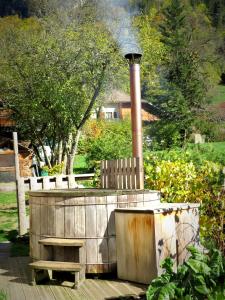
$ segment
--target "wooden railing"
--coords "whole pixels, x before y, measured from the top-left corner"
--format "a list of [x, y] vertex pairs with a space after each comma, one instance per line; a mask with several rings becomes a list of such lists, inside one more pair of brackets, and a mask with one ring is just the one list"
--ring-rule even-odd
[[118, 189], [144, 189], [143, 170], [143, 166], [141, 166], [139, 158], [126, 158], [128, 159], [106, 160], [101, 162], [101, 188]]
[[46, 190], [57, 189], [61, 189], [78, 188], [77, 182], [79, 179], [79, 181], [91, 179], [94, 177], [94, 173], [90, 173], [88, 174], [82, 174], [62, 175], [49, 176], [37, 177], [20, 177], [20, 181], [23, 189], [25, 191]]

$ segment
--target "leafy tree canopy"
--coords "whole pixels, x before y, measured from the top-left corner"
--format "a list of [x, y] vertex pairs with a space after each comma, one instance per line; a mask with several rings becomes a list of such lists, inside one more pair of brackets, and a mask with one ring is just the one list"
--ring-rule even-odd
[[[15, 119], [20, 132], [30, 139], [34, 145], [48, 143], [53, 150], [52, 163], [59, 161], [59, 144], [63, 144], [63, 149], [61, 154], [70, 158], [74, 156], [76, 149], [76, 139], [77, 135], [90, 115], [98, 97], [104, 90], [106, 84], [115, 80], [115, 76], [123, 64], [114, 41], [111, 40], [102, 24], [94, 22], [92, 18], [87, 18], [81, 22], [79, 19], [60, 14], [39, 20], [32, 18], [22, 20], [16, 17], [8, 17], [1, 20], [0, 25], [1, 46], [0, 63], [1, 68], [0, 81], [0, 97], [4, 99], [5, 105], [13, 110]], [[72, 168], [72, 161], [69, 168]]]

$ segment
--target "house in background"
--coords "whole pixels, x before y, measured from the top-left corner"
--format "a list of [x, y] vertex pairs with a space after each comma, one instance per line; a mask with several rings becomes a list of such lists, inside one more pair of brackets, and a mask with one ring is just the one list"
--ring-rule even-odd
[[[0, 191], [13, 190], [15, 189], [15, 157], [13, 143], [13, 131], [15, 131], [15, 122], [11, 119], [12, 114], [11, 110], [3, 108], [2, 102], [0, 99]], [[30, 143], [26, 142], [20, 142], [18, 145], [19, 154], [20, 176], [25, 177], [31, 176], [32, 174], [31, 166], [32, 164], [33, 151], [28, 147]]]
[[[15, 155], [13, 145], [13, 140], [8, 138], [1, 137], [0, 144], [0, 191], [13, 190], [15, 189]], [[24, 142], [18, 144], [19, 156], [20, 176], [24, 177], [28, 177], [32, 176], [32, 168], [31, 170], [32, 162], [33, 152], [32, 150], [28, 148], [27, 144]]]
[[12, 136], [12, 131], [13, 133], [15, 126], [15, 122], [11, 119], [12, 111], [3, 107], [3, 104], [0, 98], [0, 139], [4, 137], [11, 138]]
[[[96, 119], [98, 116], [100, 119], [117, 120], [123, 120], [128, 117], [129, 119], [131, 116], [131, 106], [130, 95], [121, 91], [115, 90], [113, 90], [111, 94], [106, 95], [105, 98], [104, 102], [100, 109], [99, 113], [94, 113], [92, 114], [92, 118]], [[147, 101], [143, 99], [141, 99], [142, 111], [142, 121], [146, 123], [148, 123], [159, 119], [158, 115], [157, 117], [157, 112], [155, 108], [152, 104]]]

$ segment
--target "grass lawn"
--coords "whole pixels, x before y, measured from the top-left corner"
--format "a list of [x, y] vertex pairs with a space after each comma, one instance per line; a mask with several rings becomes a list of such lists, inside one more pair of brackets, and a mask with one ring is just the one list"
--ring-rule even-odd
[[[80, 154], [75, 156], [75, 159], [73, 171], [74, 174], [80, 174], [93, 173], [93, 170], [89, 170], [88, 165], [86, 159], [86, 155], [84, 154], [82, 155]], [[85, 180], [77, 181], [78, 184], [82, 185], [86, 188], [92, 188], [93, 186], [93, 179], [89, 180]]]
[[224, 102], [225, 102], [225, 85], [217, 85], [215, 89], [212, 91], [210, 99], [211, 99], [213, 105], [214, 104], [218, 104]]
[[17, 211], [16, 196], [16, 192], [0, 192], [0, 242], [8, 240], [10, 231], [18, 229], [17, 228]]
[[223, 164], [225, 167], [225, 142], [215, 142], [213, 143], [207, 143], [203, 144], [191, 145], [190, 148], [194, 155], [196, 153], [202, 157], [200, 158], [207, 160]]
[[86, 156], [85, 154], [83, 155], [79, 154], [75, 156], [74, 169], [73, 168], [74, 174], [79, 174], [90, 173], [90, 171], [87, 164], [86, 160]]
[[12, 241], [11, 254], [13, 256], [24, 256], [28, 255], [28, 247], [27, 238], [19, 238], [17, 237], [18, 233], [17, 206], [16, 197], [16, 192], [0, 192], [0, 242], [8, 241]]

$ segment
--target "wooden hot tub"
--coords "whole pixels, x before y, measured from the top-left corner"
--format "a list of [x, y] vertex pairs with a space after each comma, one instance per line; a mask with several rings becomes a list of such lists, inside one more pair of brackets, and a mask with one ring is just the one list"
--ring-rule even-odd
[[[83, 256], [83, 260], [86, 265], [86, 273], [105, 273], [115, 271], [116, 263], [115, 224], [115, 216], [114, 212], [115, 208], [140, 207], [149, 207], [153, 204], [159, 203], [160, 199], [160, 195], [158, 191], [142, 190], [118, 190], [96, 189], [75, 189], [73, 190], [61, 190], [37, 191], [29, 193], [30, 213], [30, 255], [33, 260], [48, 260], [50, 254], [43, 245], [39, 243], [39, 240], [50, 237], [72, 239], [80, 239], [85, 241]], [[65, 247], [58, 247], [54, 254], [55, 260], [68, 261], [73, 261], [74, 257], [71, 248]]]

